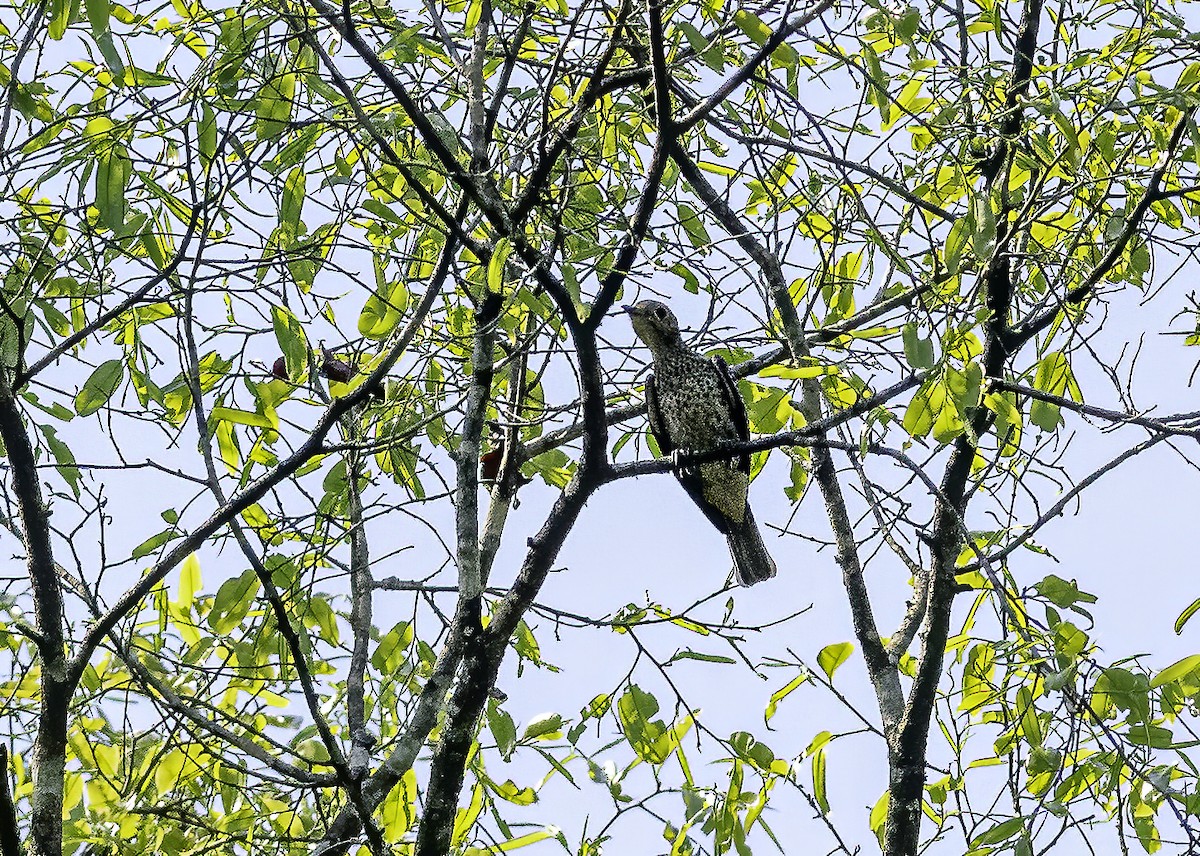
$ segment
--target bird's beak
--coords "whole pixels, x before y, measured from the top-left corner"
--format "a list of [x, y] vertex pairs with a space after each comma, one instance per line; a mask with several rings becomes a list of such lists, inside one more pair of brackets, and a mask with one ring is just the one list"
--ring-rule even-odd
[[621, 308], [623, 311], [632, 316], [637, 314], [638, 312], [637, 308], [632, 305], [622, 305]]

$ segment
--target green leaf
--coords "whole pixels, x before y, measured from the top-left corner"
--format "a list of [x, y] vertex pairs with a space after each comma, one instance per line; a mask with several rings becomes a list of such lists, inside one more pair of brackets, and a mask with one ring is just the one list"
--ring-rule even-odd
[[247, 570], [237, 577], [225, 581], [220, 587], [214, 599], [212, 609], [208, 616], [208, 624], [217, 634], [224, 634], [238, 626], [248, 613], [259, 590], [260, 582], [254, 570]]
[[619, 700], [617, 706], [617, 715], [619, 723], [630, 745], [641, 759], [653, 764], [662, 764], [669, 755], [669, 742], [667, 738], [665, 724], [660, 720], [650, 720], [659, 710], [659, 704], [652, 694], [643, 691], [632, 683]]
[[970, 238], [974, 233], [975, 227], [974, 218], [968, 215], [957, 219], [949, 231], [943, 251], [944, 263], [948, 273], [952, 275], [958, 273], [963, 254]]
[[522, 469], [528, 475], [536, 474], [541, 476], [547, 485], [558, 488], [564, 488], [570, 480], [573, 469], [573, 465], [566, 453], [559, 449], [551, 449], [546, 452], [536, 456], [524, 464]]
[[869, 817], [869, 827], [875, 834], [881, 847], [883, 846], [886, 820], [888, 808], [890, 801], [890, 791], [884, 790], [881, 796], [871, 810]]
[[1028, 686], [1023, 686], [1018, 689], [1016, 704], [1021, 731], [1028, 743], [1033, 747], [1040, 747], [1043, 739], [1041, 723], [1037, 715], [1037, 711], [1031, 690]]
[[486, 715], [490, 731], [502, 756], [506, 761], [510, 758], [516, 743], [516, 729], [515, 724], [510, 714], [503, 710], [495, 699], [489, 699], [486, 711]]
[[521, 736], [521, 740], [536, 739], [552, 739], [561, 732], [563, 721], [561, 715], [554, 713], [545, 713], [531, 719], [524, 729]]
[[809, 676], [807, 672], [802, 672], [784, 686], [772, 694], [764, 713], [764, 719], [767, 724], [775, 714], [779, 705], [784, 699], [808, 680]]
[[407, 652], [415, 637], [415, 632], [409, 621], [401, 621], [391, 628], [381, 639], [378, 646], [371, 657], [371, 666], [381, 672], [391, 674], [397, 672], [407, 660]]
[[276, 340], [284, 357], [288, 378], [294, 381], [299, 380], [307, 369], [309, 347], [303, 327], [300, 322], [288, 308], [274, 304], [271, 308], [272, 324]]
[[109, 400], [124, 378], [124, 363], [117, 358], [103, 363], [96, 368], [85, 382], [83, 387], [75, 397], [74, 404], [76, 413], [81, 416], [87, 416], [96, 412]]
[[187, 759], [185, 753], [177, 748], [163, 754], [156, 760], [154, 768], [154, 779], [155, 787], [160, 795], [164, 795], [172, 791], [179, 782]]
[[732, 733], [729, 740], [732, 749], [740, 759], [750, 762], [753, 766], [762, 771], [770, 770], [772, 764], [775, 760], [775, 755], [769, 746], [756, 740], [749, 732], [740, 731]]
[[822, 745], [812, 755], [811, 760], [813, 784], [813, 795], [822, 813], [828, 814], [830, 810], [827, 794], [826, 783], [826, 760], [825, 749]]
[[137, 546], [131, 552], [131, 557], [135, 559], [140, 559], [155, 552], [162, 546], [180, 535], [178, 531], [174, 526], [161, 531], [147, 539]]
[[1131, 726], [1126, 736], [1127, 740], [1135, 745], [1142, 745], [1154, 748], [1169, 748], [1173, 742], [1173, 734], [1168, 728], [1141, 723]]
[[721, 664], [734, 664], [738, 661], [726, 656], [696, 652], [689, 649], [685, 649], [673, 655], [664, 665], [665, 666], [683, 660], [693, 660]]
[[1186, 608], [1181, 612], [1174, 625], [1174, 629], [1177, 635], [1181, 634], [1183, 628], [1188, 622], [1200, 609], [1200, 598], [1195, 600]]
[[85, 7], [93, 38], [111, 72], [117, 79], [124, 75], [124, 66], [123, 61], [114, 43], [109, 27], [111, 8], [109, 0], [85, 0]]
[[951, 396], [947, 394], [949, 383], [939, 383], [931, 390], [931, 394], [936, 396], [936, 400], [940, 402], [932, 432], [935, 440], [943, 444], [949, 443], [961, 434], [965, 427], [963, 419]]
[[838, 374], [840, 370], [837, 365], [812, 365], [797, 367], [778, 365], [767, 366], [757, 374], [761, 377], [778, 377], [791, 380], [812, 378]]
[[257, 121], [256, 127], [259, 139], [267, 139], [278, 135], [285, 131], [292, 114], [293, 104], [297, 81], [297, 75], [292, 73], [277, 73], [269, 79], [259, 92], [254, 104]]
[[531, 788], [518, 786], [512, 780], [508, 780], [493, 788], [496, 794], [503, 799], [517, 805], [530, 805], [537, 801], [537, 793]]
[[984, 405], [996, 415], [995, 434], [1001, 443], [1000, 454], [1007, 457], [1014, 455], [1018, 450], [1021, 442], [1023, 418], [1021, 413], [1015, 404], [1015, 396], [1010, 393], [988, 393], [983, 400]]
[[971, 237], [973, 253], [977, 259], [985, 260], [991, 257], [994, 248], [996, 236], [996, 220], [989, 198], [986, 194], [972, 194], [970, 201], [972, 216], [975, 228]]
[[214, 437], [217, 442], [219, 454], [231, 474], [237, 473], [240, 467], [241, 456], [234, 422], [231, 420], [215, 418], [216, 414], [210, 421], [215, 425]]
[[903, 327], [902, 336], [903, 345], [906, 359], [911, 367], [915, 369], [928, 369], [934, 365], [934, 351], [932, 339], [919, 337], [917, 325], [910, 322]]
[[202, 162], [206, 164], [210, 163], [215, 156], [217, 147], [217, 125], [215, 115], [210, 105], [204, 103], [197, 132], [198, 149]]
[[1146, 675], [1132, 672], [1124, 668], [1110, 667], [1103, 672], [1097, 680], [1092, 695], [1091, 705], [1093, 712], [1103, 717], [1111, 704], [1128, 713], [1127, 719], [1132, 722], [1144, 721], [1150, 717], [1149, 680]]
[[487, 268], [487, 290], [498, 295], [503, 293], [507, 269], [507, 262], [512, 250], [511, 245], [507, 238], [501, 238], [496, 243]]
[[832, 682], [834, 672], [839, 666], [848, 660], [854, 649], [853, 643], [848, 642], [829, 644], [818, 653], [818, 664]]
[[971, 841], [971, 847], [974, 849], [984, 845], [997, 844], [1007, 840], [1021, 831], [1024, 827], [1024, 817], [1012, 817], [995, 825]]
[[303, 166], [298, 166], [290, 172], [285, 182], [281, 200], [279, 215], [280, 223], [291, 228], [293, 234], [298, 233], [301, 215], [306, 194], [306, 175]]
[[52, 426], [46, 425], [39, 425], [40, 429], [45, 437], [59, 473], [67, 483], [76, 499], [80, 496], [79, 484], [81, 477], [80, 471], [76, 465], [76, 460], [71, 450], [63, 441], [58, 438], [56, 430]]
[[65, 34], [66, 30], [70, 23], [74, 12], [78, 7], [77, 0], [51, 0], [49, 6], [48, 27], [47, 32], [52, 40], [61, 40]]
[[466, 807], [459, 809], [455, 815], [454, 828], [450, 838], [451, 842], [455, 844], [461, 844], [466, 841], [469, 833], [484, 808], [484, 786], [480, 782], [470, 793], [470, 801]]
[[1161, 671], [1150, 681], [1150, 687], [1155, 688], [1187, 676], [1200, 669], [1200, 654], [1194, 654], [1179, 660]]
[[[504, 852], [511, 851], [549, 839], [558, 837], [562, 835], [556, 827], [551, 826], [543, 829], [513, 838], [499, 844], [494, 849]], [[490, 850], [485, 851], [469, 848], [466, 856], [485, 856], [491, 852]]]
[[973, 646], [968, 654], [967, 660], [963, 673], [963, 686], [962, 697], [958, 709], [962, 711], [973, 711], [990, 701], [995, 693], [992, 684], [995, 658], [994, 647], [989, 643], [982, 642]]
[[116, 144], [104, 145], [98, 154], [95, 172], [95, 204], [100, 214], [100, 221], [115, 232], [121, 232], [124, 226], [127, 207], [126, 200], [126, 189], [133, 172], [132, 163], [124, 146]]
[[766, 43], [772, 34], [772, 30], [756, 15], [748, 11], [738, 10], [734, 15], [734, 22], [754, 43], [760, 47]]
[[931, 379], [926, 381], [914, 394], [906, 409], [902, 424], [906, 432], [914, 438], [922, 438], [927, 436], [934, 425], [937, 414], [931, 400], [931, 393], [937, 386], [936, 382]]
[[407, 287], [401, 282], [389, 284], [385, 281], [366, 301], [358, 319], [358, 331], [364, 336], [378, 340], [386, 338], [395, 328], [408, 304], [409, 294]]
[[1075, 580], [1067, 581], [1051, 573], [1035, 585], [1035, 590], [1060, 608], [1068, 608], [1079, 602], [1091, 604], [1097, 602], [1097, 596], [1080, 590]]
[[[1049, 353], [1039, 361], [1035, 375], [1034, 387], [1040, 391], [1059, 397], [1067, 397], [1080, 403], [1083, 399], [1066, 355], [1062, 351]], [[1030, 413], [1030, 420], [1039, 427], [1048, 432], [1056, 430], [1062, 420], [1059, 404], [1035, 399], [1031, 402]]]
[[699, 249], [708, 248], [712, 242], [703, 222], [694, 210], [688, 205], [680, 203], [676, 207], [679, 221], [693, 246]]
[[691, 270], [681, 263], [677, 263], [670, 268], [670, 271], [683, 279], [685, 290], [693, 294], [699, 293], [700, 287], [699, 280]]
[[184, 560], [181, 566], [179, 583], [176, 604], [184, 608], [190, 607], [194, 600], [196, 592], [200, 590], [202, 584], [201, 579], [200, 563], [194, 552]]
[[213, 407], [210, 416], [214, 422], [225, 422], [269, 429], [278, 427], [268, 416], [257, 413], [229, 407]]
[[320, 630], [320, 638], [329, 643], [336, 646], [340, 640], [340, 633], [335, 612], [324, 597], [314, 596], [309, 599], [308, 606], [309, 612], [305, 619], [309, 627], [314, 625]]
[[410, 767], [403, 775], [399, 784], [390, 791], [380, 807], [379, 813], [383, 823], [383, 831], [389, 841], [398, 841], [411, 827], [417, 816], [416, 800], [418, 792], [415, 770]]

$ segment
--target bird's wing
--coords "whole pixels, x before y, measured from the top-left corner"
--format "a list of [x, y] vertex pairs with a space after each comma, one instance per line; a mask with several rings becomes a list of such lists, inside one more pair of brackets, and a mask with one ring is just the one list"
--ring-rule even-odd
[[656, 441], [663, 455], [670, 455], [675, 449], [666, 429], [659, 404], [654, 375], [649, 373], [645, 385], [645, 395], [647, 406], [647, 412], [651, 433]]
[[[739, 439], [744, 442], [750, 440], [749, 424], [744, 402], [726, 363], [722, 357], [714, 356], [710, 359], [716, 371], [724, 403], [729, 413]], [[738, 470], [748, 474], [750, 470], [750, 455], [746, 453], [738, 457]]]
[[[709, 520], [722, 534], [728, 534], [730, 523], [719, 510], [712, 505], [704, 495], [704, 484], [698, 469], [694, 467], [675, 469], [675, 475], [686, 492]], [[676, 445], [671, 440], [661, 411], [653, 374], [647, 377], [645, 392], [650, 429], [663, 455], [671, 455], [676, 449]]]

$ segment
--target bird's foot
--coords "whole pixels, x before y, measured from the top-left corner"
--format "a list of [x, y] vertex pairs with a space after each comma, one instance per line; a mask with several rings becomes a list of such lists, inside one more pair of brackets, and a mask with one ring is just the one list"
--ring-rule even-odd
[[694, 454], [694, 450], [677, 448], [671, 452], [670, 456], [673, 468], [677, 471], [681, 471], [686, 469], [684, 461]]

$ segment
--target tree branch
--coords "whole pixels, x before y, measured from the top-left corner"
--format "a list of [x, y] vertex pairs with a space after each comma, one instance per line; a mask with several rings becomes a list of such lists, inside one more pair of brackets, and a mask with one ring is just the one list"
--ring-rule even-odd
[[790, 2], [783, 12], [784, 21], [751, 58], [718, 86], [711, 95], [683, 116], [678, 123], [679, 132], [683, 133], [693, 127], [719, 106], [740, 86], [747, 82], [755, 72], [787, 38], [820, 16], [833, 5], [833, 0], [820, 0], [815, 6], [805, 12], [791, 15]]
[[1194, 111], [1188, 111], [1183, 114], [1173, 130], [1169, 143], [1160, 155], [1160, 165], [1152, 172], [1144, 193], [1130, 213], [1121, 231], [1088, 277], [1081, 283], [1068, 291], [1054, 307], [1022, 323], [1013, 330], [1011, 336], [1014, 349], [1023, 345], [1051, 325], [1065, 306], [1081, 302], [1092, 294], [1095, 288], [1106, 276], [1122, 255], [1125, 248], [1140, 228], [1153, 202], [1165, 197], [1162, 183], [1183, 140]]
[[205, 205], [192, 205], [191, 214], [183, 236], [175, 253], [169, 263], [142, 286], [111, 309], [100, 314], [96, 319], [77, 330], [49, 350], [30, 367], [16, 373], [13, 383], [14, 389], [19, 389], [42, 370], [80, 343], [141, 302], [160, 284], [170, 280], [184, 260], [186, 249], [193, 238]]
[[[842, 570], [855, 630], [878, 702], [885, 733], [892, 735], [900, 720], [903, 702], [898, 672], [886, 653], [874, 616], [859, 557], [852, 524], [829, 449], [814, 444], [812, 474], [820, 489], [837, 545], [837, 561]], [[699, 168], [681, 147], [675, 146], [673, 155], [690, 187], [706, 204], [728, 234], [732, 236], [763, 272], [771, 301], [782, 322], [784, 337], [793, 361], [798, 364], [810, 354], [802, 325], [778, 259], [764, 247], [704, 176]], [[823, 424], [820, 388], [815, 378], [802, 380], [802, 411], [808, 424], [801, 431], [805, 437], [819, 436], [817, 426]], [[780, 434], [771, 441], [786, 442]], [[889, 392], [894, 395], [901, 391], [893, 387]]]
[[403, 354], [423, 323], [441, 290], [452, 259], [454, 242], [448, 238], [439, 265], [418, 305], [386, 355], [366, 379], [348, 395], [333, 402], [312, 428], [308, 437], [294, 453], [242, 490], [233, 495], [193, 532], [179, 541], [89, 629], [70, 667], [72, 681], [77, 681], [97, 644], [126, 615], [177, 565], [232, 519], [266, 495], [270, 490], [294, 473], [315, 455], [323, 453], [325, 437], [345, 414], [362, 401], [381, 383]]
[[17, 817], [10, 784], [9, 757], [7, 744], [0, 742], [0, 856], [21, 856], [20, 840], [17, 822]]

